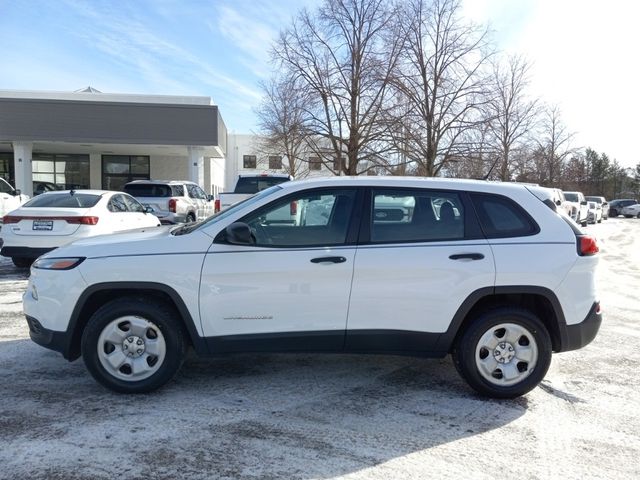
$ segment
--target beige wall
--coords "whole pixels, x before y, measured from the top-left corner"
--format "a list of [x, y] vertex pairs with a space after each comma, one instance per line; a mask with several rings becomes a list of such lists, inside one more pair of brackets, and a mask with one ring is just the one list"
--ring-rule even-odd
[[150, 158], [150, 178], [156, 180], [186, 180], [189, 178], [188, 165], [188, 158], [186, 157], [152, 155]]

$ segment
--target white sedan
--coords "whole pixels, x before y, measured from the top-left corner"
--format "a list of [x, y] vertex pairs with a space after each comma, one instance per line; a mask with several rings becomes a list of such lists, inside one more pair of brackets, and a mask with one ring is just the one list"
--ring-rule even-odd
[[3, 226], [0, 234], [4, 242], [0, 254], [6, 257], [11, 257], [13, 262], [17, 267], [26, 268], [40, 255], [78, 239], [99, 235], [147, 227], [154, 227], [160, 225], [158, 218], [148, 212], [136, 199], [125, 193], [99, 190], [72, 190], [66, 191], [46, 192], [32, 199], [20, 207], [3, 217]]
[[640, 218], [640, 204], [633, 204], [635, 205], [631, 205], [624, 207], [623, 207], [621, 212], [624, 217], [629, 218], [636, 216], [634, 217]]

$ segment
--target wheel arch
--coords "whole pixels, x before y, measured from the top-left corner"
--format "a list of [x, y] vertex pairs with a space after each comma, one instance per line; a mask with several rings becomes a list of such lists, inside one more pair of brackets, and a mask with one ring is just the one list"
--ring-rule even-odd
[[172, 288], [164, 284], [149, 282], [109, 282], [90, 286], [81, 295], [72, 313], [67, 331], [68, 344], [63, 355], [71, 361], [80, 357], [80, 346], [82, 333], [90, 317], [103, 305], [107, 302], [121, 297], [142, 296], [153, 298], [166, 303], [176, 311], [185, 329], [190, 344], [200, 354], [209, 353], [206, 343], [198, 333], [193, 319], [180, 295]]
[[498, 307], [513, 306], [526, 309], [537, 315], [547, 329], [552, 341], [552, 348], [554, 352], [562, 351], [568, 342], [568, 337], [565, 317], [558, 299], [554, 292], [544, 287], [530, 286], [502, 286], [483, 288], [475, 291], [467, 297], [454, 316], [448, 330], [440, 338], [438, 342], [438, 350], [450, 352], [458, 338], [469, 324], [482, 313]]

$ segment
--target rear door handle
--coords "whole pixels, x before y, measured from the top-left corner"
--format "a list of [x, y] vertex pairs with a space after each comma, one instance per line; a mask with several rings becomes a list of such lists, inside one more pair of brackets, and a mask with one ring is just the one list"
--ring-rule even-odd
[[480, 253], [468, 253], [466, 254], [454, 254], [449, 256], [450, 259], [455, 260], [467, 259], [474, 260], [480, 260], [484, 258], [484, 255]]
[[329, 256], [327, 257], [322, 257], [314, 258], [310, 260], [313, 263], [341, 263], [346, 262], [346, 258], [341, 256]]

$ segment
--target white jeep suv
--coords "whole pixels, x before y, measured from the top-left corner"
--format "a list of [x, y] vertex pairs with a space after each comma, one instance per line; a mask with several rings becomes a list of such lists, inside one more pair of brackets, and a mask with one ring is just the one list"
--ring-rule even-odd
[[[181, 367], [188, 346], [203, 356], [237, 352], [350, 352], [442, 357], [450, 353], [458, 370], [471, 387], [485, 395], [507, 398], [524, 394], [536, 386], [546, 374], [553, 352], [579, 349], [596, 337], [602, 319], [594, 284], [597, 242], [564, 216], [557, 214], [547, 190], [526, 185], [442, 179], [368, 177], [317, 179], [284, 183], [266, 190], [202, 222], [84, 240], [60, 248], [39, 258], [33, 265], [23, 305], [33, 341], [62, 353], [70, 361], [82, 356], [90, 373], [106, 387], [121, 392], [149, 392], [168, 382]], [[270, 222], [281, 210], [294, 217], [290, 223]]]

